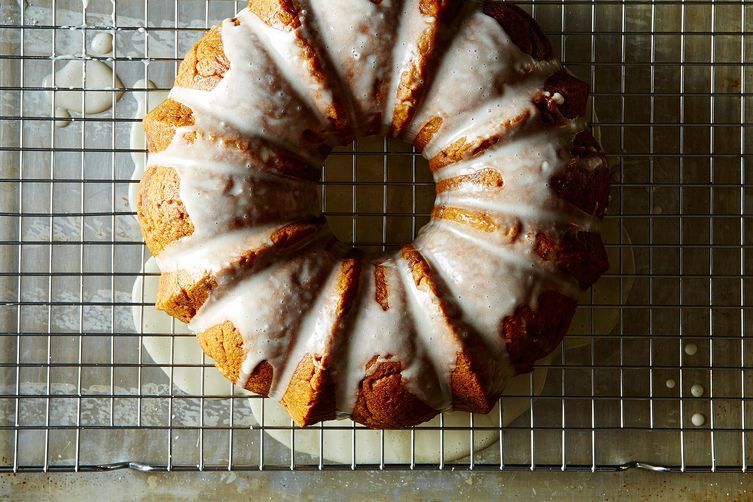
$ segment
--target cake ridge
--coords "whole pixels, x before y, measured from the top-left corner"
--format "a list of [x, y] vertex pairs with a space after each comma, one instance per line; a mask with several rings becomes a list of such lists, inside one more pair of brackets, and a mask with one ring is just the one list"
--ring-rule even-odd
[[[532, 101], [542, 83], [552, 73], [552, 69], [540, 64], [540, 70], [527, 73], [523, 78], [505, 82], [500, 94], [493, 100], [488, 100], [474, 108], [467, 109], [461, 114], [467, 117], [465, 121], [454, 125], [446, 125], [445, 120], [423, 149], [430, 160], [430, 168], [435, 172], [444, 167], [468, 158], [450, 159], [451, 162], [439, 163], [439, 157], [462, 141], [468, 145], [475, 145], [472, 155], [475, 157], [487, 149], [514, 138], [519, 134], [529, 132], [543, 126], [534, 110], [536, 105]], [[441, 149], [434, 148], [435, 144], [449, 145]], [[493, 118], [494, 122], [489, 121]]]
[[[299, 365], [304, 358], [326, 353], [327, 349], [327, 344], [337, 326], [338, 317], [331, 307], [326, 303], [328, 299], [324, 295], [341, 274], [338, 264], [340, 260], [336, 258], [331, 265], [326, 267], [323, 272], [326, 277], [321, 284], [321, 289], [314, 294], [314, 298], [306, 312], [302, 314], [301, 321], [295, 330], [291, 342], [287, 344], [285, 357], [282, 358], [282, 363], [276, 367], [269, 393], [271, 397], [281, 400], [287, 391], [291, 380]], [[339, 302], [340, 292], [336, 292], [336, 306]], [[308, 326], [314, 317], [314, 326]], [[322, 339], [314, 340], [317, 335]], [[313, 342], [319, 342], [316, 346]]]
[[[363, 377], [379, 371], [379, 364], [399, 364], [401, 378], [394, 383], [402, 388], [400, 392], [407, 393], [429, 405], [437, 412], [448, 407], [451, 403], [448, 377], [455, 360], [455, 350], [445, 351], [445, 369], [441, 371], [439, 366], [432, 359], [431, 351], [432, 347], [419, 332], [427, 332], [423, 326], [430, 322], [420, 310], [412, 307], [414, 290], [413, 279], [408, 277], [408, 265], [397, 252], [386, 257], [370, 262], [362, 274], [362, 288], [359, 292], [358, 301], [350, 316], [348, 329], [354, 349], [343, 349], [348, 356], [340, 358], [346, 368], [340, 371], [346, 376], [340, 388], [338, 398], [340, 413], [347, 415], [351, 409], [358, 409], [360, 396], [355, 393]], [[380, 276], [373, 271], [380, 266], [387, 291], [382, 293], [390, 304], [388, 310], [377, 299], [376, 277]], [[380, 343], [381, 337], [390, 338]], [[396, 336], [404, 332], [406, 336]]]
[[574, 279], [564, 275], [560, 271], [536, 268], [539, 262], [531, 252], [533, 245], [532, 241], [525, 244], [526, 253], [513, 251], [508, 251], [504, 246], [494, 245], [459, 228], [443, 220], [433, 221], [433, 225], [438, 225], [455, 236], [473, 245], [481, 248], [514, 267], [536, 276], [537, 280], [547, 279], [555, 284], [570, 296], [577, 299], [580, 289]]
[[[322, 238], [321, 222], [311, 221], [299, 221], [269, 227], [259, 241], [243, 241], [245, 245], [238, 245], [218, 252], [215, 248], [225, 242], [219, 239], [213, 239], [215, 246], [196, 246], [194, 242], [189, 242], [186, 250], [181, 249], [176, 253], [174, 248], [169, 247], [156, 258], [162, 272], [157, 298], [157, 307], [187, 323], [191, 321], [197, 312], [201, 309], [212, 294], [221, 291], [234, 281], [251, 275], [301, 249]], [[248, 229], [243, 229], [234, 235], [230, 234], [231, 239], [248, 233]], [[175, 242], [174, 247], [185, 243]]]
[[[452, 30], [447, 29], [446, 21], [451, 17], [460, 15], [461, 0], [405, 0], [400, 17], [400, 24], [397, 28], [397, 38], [392, 52], [393, 66], [388, 96], [385, 105], [383, 131], [393, 137], [401, 137], [412, 143], [412, 138], [405, 138], [405, 132], [409, 129], [422, 102], [434, 83], [434, 75], [432, 71], [448, 45], [449, 38], [453, 36]], [[402, 59], [398, 60], [396, 54], [402, 46], [410, 44], [409, 50], [403, 49]], [[423, 20], [423, 30], [416, 31], [417, 26], [411, 26], [415, 21], [421, 29], [421, 23], [417, 20]]]
[[[170, 93], [170, 98], [183, 104], [193, 111], [198, 128], [222, 135], [230, 131], [244, 137], [259, 137], [317, 165], [332, 145], [327, 144], [328, 126], [318, 119], [319, 113], [310, 107], [304, 96], [299, 96], [294, 84], [285, 80], [273, 54], [268, 51], [250, 26], [256, 18], [247, 8], [234, 18], [223, 21], [221, 32], [224, 53], [229, 62], [230, 68], [216, 86], [209, 91], [184, 87], [174, 87]], [[239, 102], [230, 102], [224, 97], [244, 95], [244, 99]], [[265, 73], [255, 78], [253, 72], [257, 69]], [[249, 82], [256, 82], [255, 86], [248, 87]]]
[[[307, 291], [303, 286], [307, 284], [321, 284], [334, 266], [334, 262], [328, 255], [327, 240], [321, 239], [318, 244], [310, 244], [285, 260], [278, 259], [257, 273], [242, 276], [214, 292], [214, 298], [203, 305], [189, 325], [194, 332], [204, 332], [217, 325], [230, 313], [230, 321], [242, 336], [246, 355], [236, 383], [245, 388], [252, 373], [260, 363], [266, 362], [272, 366], [273, 371], [269, 391], [277, 396], [286, 389], [278, 390], [279, 374], [285, 371], [287, 358], [283, 357], [290, 342], [296, 338], [305, 313], [314, 305], [319, 287]], [[264, 292], [264, 298], [276, 294], [281, 295], [279, 306], [286, 313], [273, 311], [248, 311], [254, 303], [250, 301], [253, 297], [252, 293]], [[294, 292], [281, 282], [281, 277], [290, 274], [302, 287]], [[271, 333], [284, 342], [276, 343], [258, 338], [261, 333]], [[270, 324], [273, 318], [288, 327], [284, 330]], [[296, 360], [289, 364], [297, 364]], [[280, 346], [286, 341], [285, 347]]]
[[[468, 107], [480, 102], [475, 108], [489, 107], [489, 99], [506, 100], [509, 93], [504, 92], [505, 88], [515, 84], [532, 92], [540, 86], [534, 84], [540, 80], [542, 84], [548, 75], [560, 68], [559, 64], [553, 60], [538, 61], [518, 48], [497, 21], [479, 8], [482, 4], [469, 2], [465, 6], [446, 49], [443, 60], [437, 68], [435, 79], [445, 85], [430, 89], [415, 116], [409, 139], [414, 138], [423, 126], [437, 116], [443, 121], [425, 148], [428, 158], [434, 157], [440, 152], [431, 143], [449, 145], [459, 138], [456, 130], [469, 125], [476, 113]], [[476, 79], [464, 79], [467, 72], [475, 75]]]
[[[400, 256], [395, 258], [399, 273], [399, 277], [405, 291], [409, 310], [417, 333], [416, 341], [422, 345], [424, 350], [428, 355], [429, 362], [439, 381], [439, 396], [428, 403], [438, 410], [443, 411], [451, 408], [452, 399], [451, 382], [451, 375], [456, 366], [457, 353], [462, 351], [462, 347], [454, 333], [449, 319], [444, 314], [439, 304], [441, 300], [430, 287], [421, 287], [421, 281], [427, 281], [431, 278], [425, 277], [417, 280], [412, 269], [410, 253], [420, 254], [415, 248], [404, 246], [400, 252]], [[432, 313], [436, 315], [440, 311], [439, 323], [444, 329], [432, 328]]]
[[[416, 275], [414, 267], [412, 277], [416, 290], [425, 289], [431, 303], [435, 305], [439, 317], [447, 327], [446, 334], [450, 339], [444, 342], [449, 345], [443, 349], [446, 369], [443, 374], [449, 386], [451, 400], [447, 409], [476, 410], [482, 413], [490, 410], [502, 391], [502, 384], [508, 375], [504, 364], [498, 364], [505, 359], [499, 348], [485, 343], [482, 335], [463, 321], [464, 311], [446, 292], [445, 282], [439, 269], [433, 266], [421, 247], [421, 243], [418, 239], [414, 244], [403, 246], [401, 253], [403, 259], [419, 270], [420, 274]], [[443, 367], [441, 358], [434, 362], [438, 372]], [[439, 347], [440, 343], [427, 343], [427, 347]], [[424, 314], [428, 313], [429, 309], [424, 309]]]
[[[585, 125], [580, 120], [569, 120], [557, 128], [557, 134], [554, 138], [550, 125], [532, 121], [526, 129], [517, 131], [513, 142], [498, 142], [485, 149], [477, 155], [445, 166], [433, 172], [434, 179], [439, 182], [448, 178], [462, 174], [474, 173], [483, 168], [492, 168], [498, 170], [503, 177], [514, 173], [518, 170], [533, 167], [528, 163], [521, 160], [520, 152], [527, 151], [536, 152], [537, 156], [543, 149], [551, 149], [558, 150], [566, 146], [570, 147], [572, 140]], [[553, 173], [564, 168], [567, 159], [559, 159], [555, 158], [547, 160], [556, 160], [548, 167]]]
[[599, 231], [601, 224], [599, 219], [563, 199], [558, 198], [556, 202], [551, 202], [549, 207], [538, 207], [534, 205], [514, 202], [508, 203], [482, 199], [453, 193], [444, 193], [437, 196], [437, 202], [458, 207], [490, 211], [509, 216], [515, 216], [524, 221], [528, 220], [539, 221], [568, 223], [589, 231]]
[[[276, 65], [301, 98], [307, 100], [311, 109], [315, 111], [321, 119], [329, 123], [334, 129], [333, 134], [342, 133], [350, 127], [350, 121], [341, 115], [343, 104], [334, 91], [342, 86], [332, 86], [333, 74], [322, 53], [314, 42], [316, 38], [307, 19], [308, 14], [295, 2], [289, 3], [282, 0], [270, 0], [273, 4], [279, 2], [278, 7], [284, 9], [289, 18], [277, 25], [262, 17], [264, 9], [273, 6], [264, 6], [264, 2], [249, 0], [248, 11], [253, 15], [245, 16], [250, 19], [249, 26], [257, 35], [273, 58]], [[302, 76], [309, 77], [308, 89], [295, 81]], [[292, 65], [295, 56], [299, 56], [305, 65]], [[305, 66], [305, 72], [295, 72]], [[342, 139], [330, 143], [342, 143]], [[283, 40], [284, 36], [293, 40]]]
[[239, 228], [232, 231], [223, 233], [220, 237], [213, 239], [213, 243], [209, 244], [203, 239], [191, 239], [191, 235], [185, 237], [168, 245], [156, 258], [159, 269], [165, 272], [182, 270], [189, 271], [200, 271], [219, 272], [225, 267], [227, 262], [238, 258], [248, 251], [255, 249], [259, 250], [276, 247], [283, 248], [275, 239], [275, 234], [296, 225], [316, 227], [316, 232], [309, 232], [304, 231], [302, 237], [312, 240], [317, 232], [321, 232], [322, 223], [319, 219], [305, 218], [300, 218], [293, 220], [274, 222], [261, 226]]
[[[379, 132], [374, 124], [381, 125], [381, 116], [377, 116], [377, 105], [383, 101], [386, 85], [385, 70], [390, 64], [388, 47], [391, 47], [399, 3], [391, 1], [375, 2], [361, 1], [358, 6], [337, 0], [325, 2], [313, 2], [306, 0], [299, 0], [301, 11], [305, 12], [308, 29], [314, 33], [322, 51], [327, 54], [327, 60], [332, 62], [332, 78], [337, 79], [339, 88], [343, 90], [343, 100], [348, 110], [354, 135], [358, 137]], [[352, 71], [356, 63], [361, 67], [359, 72]], [[358, 64], [362, 59], [365, 64]]]
[[[215, 160], [197, 159], [193, 157], [172, 155], [165, 151], [150, 154], [150, 159], [149, 166], [173, 166], [180, 163], [179, 170], [188, 170], [203, 171], [216, 174], [222, 174], [240, 176], [247, 175], [261, 180], [282, 183], [287, 183], [291, 185], [309, 183], [313, 181], [303, 178], [295, 177], [280, 171], [272, 169], [251, 168], [250, 163], [241, 165]], [[178, 135], [182, 132], [178, 130]]]

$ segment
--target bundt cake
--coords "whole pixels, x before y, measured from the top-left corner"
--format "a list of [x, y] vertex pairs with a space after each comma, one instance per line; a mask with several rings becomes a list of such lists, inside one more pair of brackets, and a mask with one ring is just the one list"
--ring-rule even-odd
[[[446, 0], [251, 0], [245, 10], [209, 30], [182, 61], [171, 95], [144, 119], [149, 155], [148, 167], [140, 183], [137, 209], [143, 235], [162, 272], [157, 307], [188, 324], [224, 376], [251, 391], [278, 399], [299, 426], [343, 415], [374, 429], [413, 426], [447, 409], [485, 413], [492, 409], [511, 375], [530, 371], [534, 362], [556, 348], [567, 330], [581, 289], [590, 286], [609, 266], [598, 229], [608, 200], [609, 178], [606, 158], [584, 124], [588, 87], [561, 68], [546, 37], [526, 12], [508, 3]], [[317, 189], [321, 163], [332, 147], [375, 133], [411, 142], [429, 161], [437, 192], [431, 219], [414, 241], [392, 254], [370, 258], [336, 240], [321, 215]]]

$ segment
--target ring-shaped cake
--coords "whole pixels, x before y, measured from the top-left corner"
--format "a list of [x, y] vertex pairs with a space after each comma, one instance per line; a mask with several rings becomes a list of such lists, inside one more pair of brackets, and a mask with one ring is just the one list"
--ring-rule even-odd
[[[413, 426], [449, 408], [485, 414], [493, 407], [510, 377], [527, 371], [561, 342], [573, 315], [578, 294], [609, 268], [599, 229], [610, 191], [607, 160], [584, 122], [588, 87], [561, 67], [541, 30], [525, 12], [509, 3], [442, 0], [251, 0], [247, 8], [208, 31], [184, 58], [169, 98], [144, 118], [149, 154], [148, 167], [139, 185], [137, 209], [143, 235], [162, 272], [156, 306], [189, 325], [224, 376], [248, 390], [278, 399], [299, 426], [343, 415], [375, 429]], [[430, 220], [413, 242], [390, 254], [370, 258], [336, 240], [322, 216], [317, 189], [322, 162], [332, 147], [375, 134], [399, 138], [415, 146], [429, 161], [437, 193]]]

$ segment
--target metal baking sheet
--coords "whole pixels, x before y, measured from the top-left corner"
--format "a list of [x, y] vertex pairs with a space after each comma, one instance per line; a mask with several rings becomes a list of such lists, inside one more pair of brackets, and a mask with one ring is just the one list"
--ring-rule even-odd
[[[751, 369], [753, 237], [753, 173], [750, 169], [753, 76], [751, 72], [753, 5], [746, 1], [542, 0], [518, 3], [535, 15], [568, 68], [592, 86], [594, 121], [610, 159], [614, 178], [607, 222], [626, 230], [608, 245], [614, 267], [579, 310], [587, 327], [573, 337], [590, 343], [560, 354], [548, 364], [549, 375], [542, 395], [531, 398], [531, 411], [500, 431], [498, 444], [456, 462], [424, 465], [415, 468], [608, 470], [643, 463], [658, 469], [747, 471], [750, 463], [753, 383]], [[129, 2], [48, 0], [0, 4], [0, 451], [0, 470], [84, 470], [130, 466], [159, 469], [327, 469], [392, 466], [331, 463], [289, 450], [270, 438], [251, 416], [245, 397], [184, 395], [150, 358], [133, 323], [131, 289], [148, 255], [128, 201], [134, 154], [130, 138], [139, 97], [170, 88], [180, 58], [207, 27], [241, 9], [243, 1], [159, 1]], [[434, 193], [422, 160], [398, 142], [365, 140], [337, 152], [326, 163], [322, 207], [340, 237], [377, 250], [409, 240], [426, 220]], [[75, 114], [67, 128], [55, 127], [49, 94], [72, 91], [46, 84], [45, 77], [70, 61], [90, 57], [93, 37], [105, 31], [114, 35], [115, 53], [93, 58], [111, 67], [124, 85], [118, 101], [115, 89], [99, 89], [112, 95], [113, 107], [99, 114]], [[594, 319], [614, 311], [617, 325], [609, 332], [596, 331]], [[599, 288], [630, 293], [625, 301], [600, 302]], [[145, 79], [155, 83], [155, 90], [134, 86]], [[625, 269], [627, 252], [635, 259], [634, 271]], [[700, 398], [691, 393], [693, 384], [704, 387]], [[703, 426], [691, 423], [697, 413], [705, 417]], [[209, 361], [196, 371], [214, 371]]]

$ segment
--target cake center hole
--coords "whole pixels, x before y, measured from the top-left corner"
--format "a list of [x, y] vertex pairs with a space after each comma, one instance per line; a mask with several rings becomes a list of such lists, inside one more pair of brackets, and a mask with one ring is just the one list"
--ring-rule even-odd
[[428, 222], [435, 197], [434, 182], [426, 160], [406, 142], [374, 136], [360, 139], [347, 146], [337, 148], [328, 156], [323, 169], [321, 188], [321, 207], [331, 229], [342, 242], [348, 243], [368, 253], [377, 253], [394, 250], [412, 241], [422, 226]]

